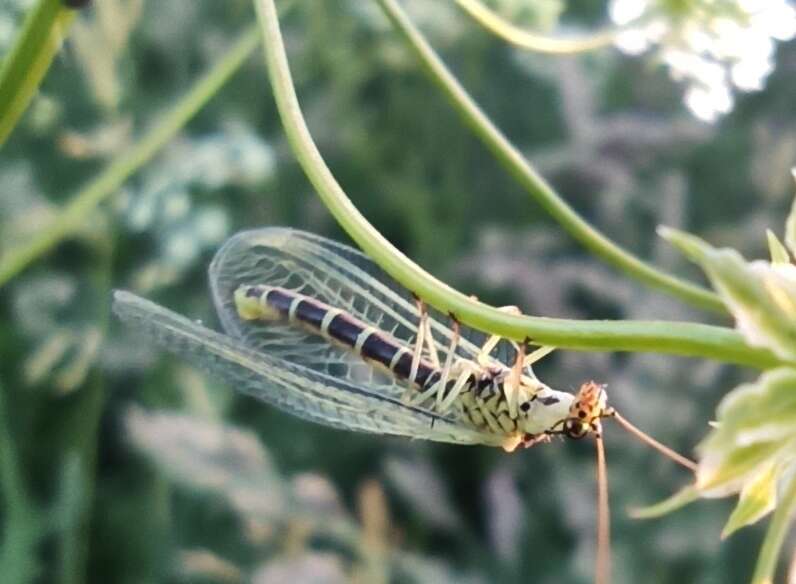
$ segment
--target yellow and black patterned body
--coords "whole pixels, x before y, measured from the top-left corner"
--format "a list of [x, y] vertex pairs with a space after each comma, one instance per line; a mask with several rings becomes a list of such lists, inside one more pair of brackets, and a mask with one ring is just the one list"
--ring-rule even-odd
[[[265, 285], [244, 285], [235, 290], [235, 303], [239, 317], [245, 320], [282, 321], [290, 323], [322, 336], [331, 342], [348, 349], [367, 362], [409, 384], [415, 392], [431, 394], [443, 378], [443, 370], [425, 358], [419, 359], [413, 368], [414, 351], [402, 342], [383, 331], [362, 321], [343, 310], [329, 305], [314, 298], [283, 288]], [[481, 366], [469, 360], [456, 358], [451, 368], [452, 372], [440, 393], [444, 399], [459, 379], [464, 379], [461, 390], [453, 404], [474, 427], [512, 436], [503, 446], [509, 450], [547, 432], [552, 427], [561, 424], [568, 411], [572, 395], [552, 390], [540, 383], [533, 387], [522, 387], [516, 415], [512, 416], [504, 386], [512, 371], [506, 366]], [[434, 408], [431, 397], [427, 400], [430, 407]]]
[[245, 319], [256, 320], [286, 321], [303, 327], [322, 336], [332, 342], [349, 349], [367, 361], [414, 385], [417, 389], [424, 390], [438, 382], [441, 377], [440, 371], [423, 358], [419, 361], [415, 375], [411, 375], [413, 352], [397, 340], [340, 309], [328, 305], [316, 299], [281, 288], [262, 285], [242, 286], [236, 293], [236, 303], [240, 316]]

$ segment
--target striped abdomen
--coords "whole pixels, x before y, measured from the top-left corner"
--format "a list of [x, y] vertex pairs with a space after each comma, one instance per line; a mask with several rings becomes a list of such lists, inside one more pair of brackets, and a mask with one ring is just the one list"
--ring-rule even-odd
[[344, 311], [307, 296], [281, 288], [263, 285], [241, 286], [235, 293], [235, 301], [240, 318], [251, 320], [285, 321], [303, 326], [330, 340], [348, 348], [366, 360], [384, 367], [400, 378], [409, 381], [421, 389], [429, 388], [441, 379], [441, 371], [423, 359], [419, 362], [414, 379], [410, 379], [414, 352], [386, 333], [367, 324]]

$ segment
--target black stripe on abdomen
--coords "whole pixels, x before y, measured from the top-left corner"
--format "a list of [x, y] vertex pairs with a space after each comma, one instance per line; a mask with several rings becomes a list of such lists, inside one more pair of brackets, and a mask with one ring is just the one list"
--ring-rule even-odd
[[351, 317], [345, 314], [338, 314], [330, 321], [327, 330], [323, 331], [326, 335], [349, 347], [353, 348], [359, 336], [365, 329], [365, 325], [356, 321]]
[[295, 319], [311, 326], [321, 332], [321, 326], [324, 318], [327, 314], [329, 309], [310, 299], [304, 298], [298, 302], [294, 315]]
[[[263, 289], [265, 287], [254, 287], [250, 295], [257, 296], [254, 288], [258, 288], [266, 303], [286, 319], [291, 315], [293, 321], [306, 325], [314, 330], [319, 334], [355, 350], [361, 335], [367, 334], [366, 338], [359, 343], [359, 354], [364, 359], [376, 362], [390, 370], [399, 378], [409, 380], [412, 365], [413, 353], [397, 341], [388, 337], [376, 330], [366, 334], [368, 326], [354, 317], [346, 313], [335, 314], [324, 330], [323, 322], [331, 310], [336, 310], [322, 302], [306, 296], [279, 288]], [[425, 389], [438, 382], [441, 376], [441, 372], [426, 361], [421, 359], [413, 382], [421, 388]], [[296, 301], [292, 316], [290, 309]], [[403, 352], [395, 361], [399, 351]]]
[[267, 291], [265, 295], [265, 301], [268, 305], [277, 310], [286, 318], [291, 304], [295, 298], [295, 294], [290, 293], [279, 289], [273, 289]]
[[373, 332], [364, 341], [361, 348], [361, 357], [376, 361], [389, 368], [390, 364], [401, 347], [395, 343], [382, 337], [378, 332]]

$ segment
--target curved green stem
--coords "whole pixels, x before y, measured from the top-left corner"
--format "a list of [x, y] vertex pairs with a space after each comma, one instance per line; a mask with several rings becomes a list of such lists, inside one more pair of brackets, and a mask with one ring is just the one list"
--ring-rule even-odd
[[791, 477], [789, 486], [781, 494], [776, 509], [773, 514], [757, 562], [751, 584], [772, 584], [781, 548], [796, 513], [796, 477]]
[[566, 231], [588, 249], [607, 263], [646, 284], [661, 291], [672, 295], [696, 307], [726, 314], [726, 308], [718, 296], [706, 289], [661, 271], [620, 247], [594, 228], [571, 208], [533, 168], [523, 156], [488, 118], [454, 77], [394, 0], [378, 0], [385, 12], [418, 58], [427, 74], [443, 93], [465, 122], [516, 180]]
[[550, 54], [571, 54], [589, 51], [609, 46], [613, 43], [619, 33], [623, 32], [628, 27], [612, 28], [583, 36], [569, 38], [555, 37], [531, 32], [520, 28], [509, 22], [477, 0], [456, 0], [460, 7], [472, 17], [476, 22], [497, 36], [520, 48]]
[[27, 15], [21, 31], [12, 49], [3, 61], [0, 71], [0, 147], [4, 143], [36, 92], [54, 56], [58, 51], [75, 14], [75, 10], [64, 7], [62, 0], [40, 0], [37, 4]]
[[117, 190], [128, 177], [160, 150], [183, 127], [238, 69], [259, 44], [259, 31], [254, 26], [243, 34], [229, 50], [178, 102], [166, 115], [156, 122], [148, 133], [129, 149], [118, 157], [102, 172], [84, 188], [60, 211], [54, 220], [30, 241], [8, 251], [0, 260], [0, 286], [2, 286], [33, 261], [80, 228], [97, 205]]
[[749, 347], [738, 333], [731, 329], [691, 323], [623, 321], [580, 321], [511, 315], [476, 301], [436, 279], [410, 260], [381, 235], [361, 214], [348, 198], [325, 163], [313, 140], [302, 114], [291, 76], [273, 0], [254, 0], [262, 30], [266, 62], [276, 102], [288, 140], [299, 162], [324, 203], [341, 226], [367, 254], [400, 283], [441, 311], [450, 313], [467, 325], [517, 340], [528, 339], [536, 343], [572, 349], [603, 351], [654, 351], [682, 355], [706, 357], [762, 368], [773, 367], [779, 360], [766, 350]]

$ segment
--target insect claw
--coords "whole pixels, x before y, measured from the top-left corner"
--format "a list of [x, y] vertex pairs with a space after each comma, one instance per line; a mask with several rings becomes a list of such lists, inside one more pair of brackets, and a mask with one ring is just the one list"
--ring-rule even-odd
[[509, 436], [505, 439], [501, 445], [504, 450], [508, 453], [514, 452], [520, 445], [527, 447], [525, 444], [524, 436], [518, 433], [514, 433]]
[[522, 440], [522, 444], [525, 449], [530, 448], [538, 444], [546, 443], [550, 443], [552, 439], [551, 435], [546, 432], [539, 434], [524, 434]]

